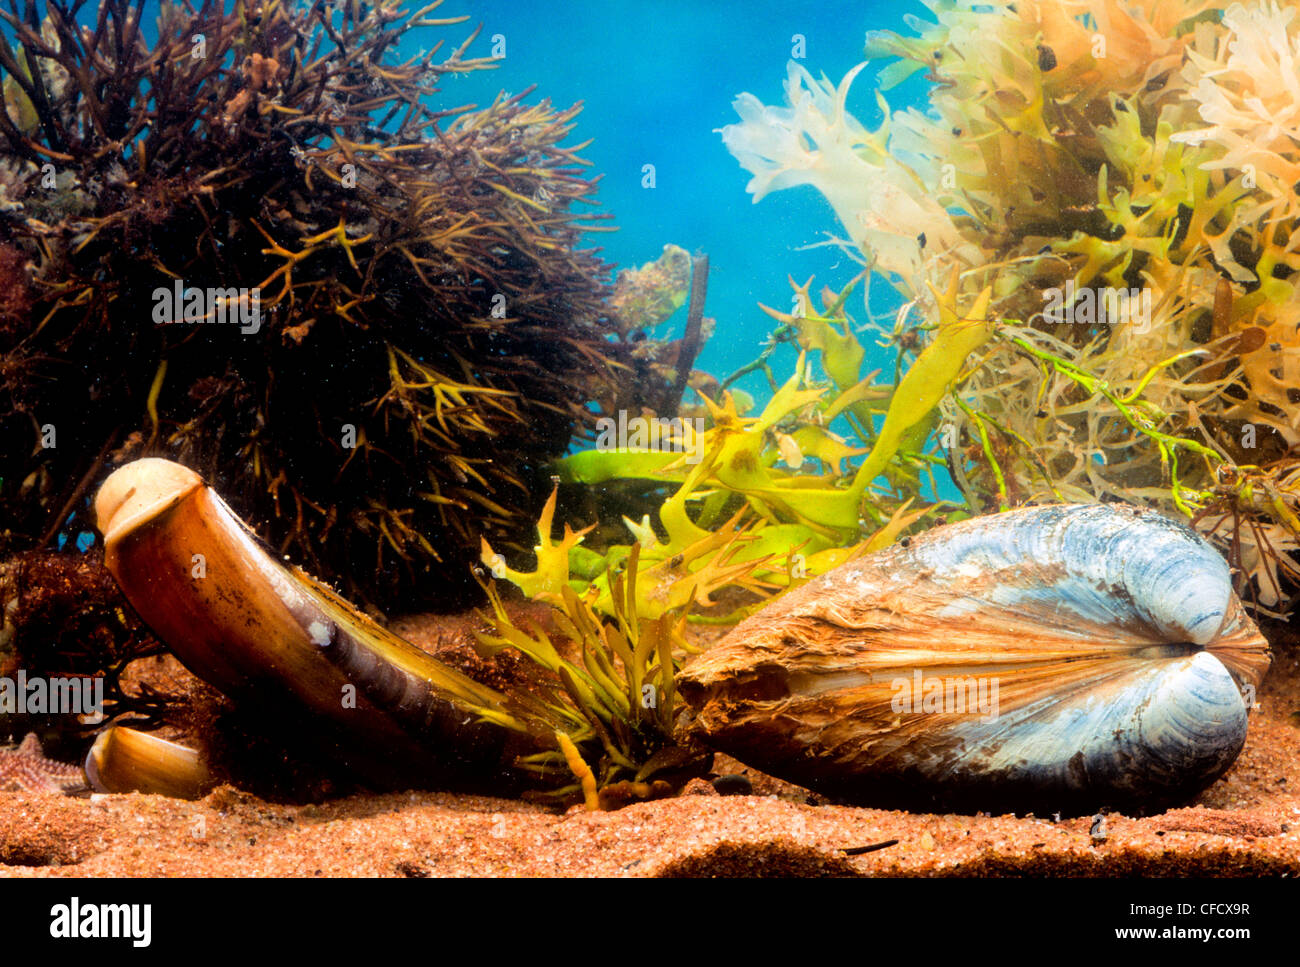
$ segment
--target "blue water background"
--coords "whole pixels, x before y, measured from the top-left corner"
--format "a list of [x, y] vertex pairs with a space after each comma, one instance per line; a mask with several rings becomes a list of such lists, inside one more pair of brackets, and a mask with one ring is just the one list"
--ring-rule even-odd
[[[717, 329], [695, 365], [721, 379], [758, 355], [775, 322], [757, 308], [759, 302], [788, 311], [792, 305], [788, 276], [840, 289], [861, 267], [834, 247], [804, 248], [843, 232], [829, 204], [810, 186], [775, 192], [756, 205], [744, 189], [750, 177], [726, 149], [716, 130], [737, 120], [731, 101], [744, 90], [768, 104], [784, 104], [782, 85], [797, 33], [805, 38], [804, 68], [837, 82], [862, 59], [866, 30], [891, 29], [905, 34], [904, 14], [930, 17], [920, 2], [793, 2], [786, 0], [710, 3], [704, 0], [659, 2], [579, 0], [550, 4], [497, 0], [448, 0], [433, 16], [470, 15], [466, 25], [425, 29], [429, 45], [445, 34], [449, 48], [481, 22], [483, 30], [466, 55], [489, 56], [495, 34], [505, 39], [505, 56], [496, 69], [445, 81], [438, 99], [447, 105], [488, 104], [499, 91], [517, 92], [536, 84], [532, 100], [548, 96], [557, 107], [584, 102], [569, 143], [593, 140], [581, 153], [600, 176], [601, 210], [611, 213], [620, 231], [587, 236], [607, 260], [629, 267], [657, 258], [666, 242], [709, 254], [710, 272], [706, 314], [717, 320]], [[874, 93], [881, 61], [859, 75], [849, 97], [850, 110], [872, 130], [882, 118]], [[891, 108], [924, 107], [927, 83], [918, 75], [886, 94]], [[888, 325], [901, 300], [880, 278], [873, 283], [871, 311]], [[861, 336], [869, 351], [867, 368], [893, 368], [894, 351], [877, 347], [871, 334]], [[786, 347], [771, 358], [778, 381], [793, 373], [794, 351]], [[769, 395], [764, 378], [756, 374], [738, 384], [761, 401]], [[683, 331], [685, 308], [656, 335]], [[849, 308], [859, 326], [867, 320], [862, 299], [855, 297]], [[655, 165], [656, 187], [641, 187], [645, 164]]]

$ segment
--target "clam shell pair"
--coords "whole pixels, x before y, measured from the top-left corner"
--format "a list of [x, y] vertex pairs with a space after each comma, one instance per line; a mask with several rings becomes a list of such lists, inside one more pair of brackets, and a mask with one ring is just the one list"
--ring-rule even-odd
[[1159, 514], [1124, 504], [1033, 507], [947, 525], [823, 575], [745, 621], [684, 669], [678, 686], [692, 710], [687, 735], [772, 774], [856, 803], [910, 808], [1047, 812], [1156, 807], [1186, 800], [1221, 776], [1242, 749], [1255, 691], [1270, 663], [1267, 643], [1240, 606], [1224, 559], [1192, 530]]

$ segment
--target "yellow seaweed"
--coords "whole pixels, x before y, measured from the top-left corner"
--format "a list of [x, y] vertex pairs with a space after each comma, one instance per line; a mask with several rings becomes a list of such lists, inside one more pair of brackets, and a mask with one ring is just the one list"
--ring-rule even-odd
[[988, 341], [994, 330], [994, 324], [986, 318], [992, 291], [986, 287], [977, 297], [968, 317], [960, 317], [955, 309], [956, 280], [955, 276], [946, 300], [940, 300], [940, 321], [934, 340], [919, 356], [903, 378], [893, 396], [876, 444], [856, 474], [852, 487], [860, 493], [883, 471], [900, 446], [907, 432], [927, 418], [939, 403], [961, 371], [969, 354]]

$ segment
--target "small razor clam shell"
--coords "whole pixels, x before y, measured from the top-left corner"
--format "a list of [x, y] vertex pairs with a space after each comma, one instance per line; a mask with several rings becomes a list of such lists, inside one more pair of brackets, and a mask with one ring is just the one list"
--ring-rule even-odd
[[85, 759], [84, 770], [91, 788], [99, 793], [123, 793], [138, 792], [191, 800], [203, 797], [215, 784], [201, 754], [196, 750], [123, 726], [112, 726], [99, 734]]
[[[748, 619], [682, 670], [678, 684], [691, 710], [685, 728], [691, 737], [783, 778], [864, 803], [969, 809], [1066, 810], [1155, 805], [1187, 799], [1227, 769], [1244, 743], [1246, 708], [1239, 689], [1258, 685], [1269, 664], [1267, 644], [1241, 608], [1222, 557], [1189, 528], [1153, 512], [1119, 504], [1027, 508], [934, 528], [924, 535], [830, 571]], [[984, 687], [997, 709], [961, 702], [922, 704], [936, 678], [944, 689]]]

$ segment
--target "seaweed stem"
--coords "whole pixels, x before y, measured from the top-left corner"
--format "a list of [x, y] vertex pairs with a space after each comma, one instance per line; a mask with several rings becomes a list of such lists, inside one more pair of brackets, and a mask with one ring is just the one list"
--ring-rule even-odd
[[704, 304], [707, 292], [709, 261], [707, 254], [697, 252], [692, 259], [692, 279], [687, 322], [676, 365], [676, 376], [665, 412], [677, 413], [696, 357], [700, 349]]

